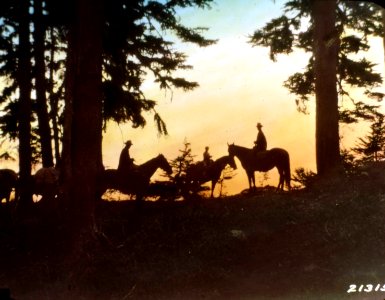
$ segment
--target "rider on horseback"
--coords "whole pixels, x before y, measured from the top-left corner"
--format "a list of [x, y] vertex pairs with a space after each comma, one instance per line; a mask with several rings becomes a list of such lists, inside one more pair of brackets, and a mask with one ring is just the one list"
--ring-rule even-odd
[[203, 172], [204, 176], [207, 176], [208, 174], [208, 170], [210, 166], [211, 166], [213, 162], [212, 157], [209, 153], [209, 148], [207, 145], [203, 154]]
[[255, 145], [253, 149], [254, 149], [257, 154], [257, 152], [266, 151], [267, 147], [267, 143], [266, 138], [263, 132], [262, 131], [262, 127], [263, 127], [261, 123], [257, 123], [258, 134], [257, 137], [256, 141], [254, 143]]
[[120, 155], [118, 167], [118, 173], [120, 173], [122, 175], [126, 175], [132, 170], [134, 166], [133, 159], [130, 157], [129, 150], [132, 145], [132, 144], [131, 140], [129, 140], [125, 142], [125, 146], [122, 150]]
[[209, 153], [209, 151], [208, 153], [209, 148], [207, 145], [205, 148], [205, 152], [203, 154], [203, 159], [204, 167], [206, 167], [206, 168], [211, 165], [212, 161], [212, 157]]

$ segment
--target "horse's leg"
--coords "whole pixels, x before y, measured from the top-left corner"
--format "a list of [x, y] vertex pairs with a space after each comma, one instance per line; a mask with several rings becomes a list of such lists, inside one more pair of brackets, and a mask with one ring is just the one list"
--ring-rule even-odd
[[212, 180], [211, 194], [211, 198], [214, 198], [213, 195], [214, 190], [216, 185], [216, 181], [214, 180]]
[[251, 175], [249, 171], [246, 171], [249, 185], [249, 189], [251, 192], [252, 188], [252, 180]]
[[279, 174], [279, 183], [277, 187], [277, 190], [283, 190], [284, 182], [284, 177], [283, 170], [279, 169], [278, 168]]
[[291, 189], [291, 185], [290, 183], [291, 179], [290, 164], [289, 159], [287, 165], [288, 166], [286, 166], [284, 174], [284, 178], [286, 182], [287, 187], [290, 192]]
[[288, 173], [289, 172], [285, 172], [284, 177], [284, 179], [286, 182], [287, 187], [290, 192], [291, 189], [290, 179], [291, 180], [290, 172]]
[[251, 189], [256, 190], [255, 177], [255, 173], [254, 171], [250, 171], [251, 187]]
[[281, 185], [282, 181], [282, 175], [280, 169], [279, 172], [279, 182], [277, 187], [277, 191], [280, 190]]
[[283, 168], [284, 177], [283, 181], [285, 182], [286, 180], [286, 184], [289, 191], [291, 190], [291, 186], [290, 183], [291, 179], [290, 162], [290, 158], [288, 153], [287, 152]]
[[249, 188], [251, 192], [254, 188], [255, 190], [255, 180], [254, 171], [252, 171], [248, 170], [247, 173], [248, 178], [249, 182]]

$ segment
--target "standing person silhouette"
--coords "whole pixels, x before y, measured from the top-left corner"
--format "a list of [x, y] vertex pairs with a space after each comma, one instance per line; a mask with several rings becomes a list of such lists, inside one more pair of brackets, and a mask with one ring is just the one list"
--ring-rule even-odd
[[118, 173], [123, 176], [127, 175], [129, 173], [133, 166], [133, 160], [130, 156], [129, 150], [132, 145], [132, 144], [131, 140], [129, 140], [125, 142], [125, 146], [122, 150], [120, 155], [118, 167]]
[[258, 133], [256, 141], [253, 143], [255, 144], [254, 148], [255, 152], [257, 152], [266, 151], [267, 147], [267, 143], [266, 138], [262, 130], [262, 126], [263, 127], [261, 123], [257, 123], [257, 125]]

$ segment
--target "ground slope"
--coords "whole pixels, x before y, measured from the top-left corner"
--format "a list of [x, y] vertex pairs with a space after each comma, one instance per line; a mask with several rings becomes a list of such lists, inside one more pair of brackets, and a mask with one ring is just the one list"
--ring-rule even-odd
[[98, 207], [97, 222], [100, 227], [100, 241], [91, 243], [74, 263], [64, 254], [65, 245], [60, 236], [61, 229], [46, 219], [31, 221], [28, 227], [21, 227], [5, 221], [1, 222], [0, 249], [0, 287], [10, 288], [14, 298], [19, 299], [385, 299], [385, 239], [385, 171], [382, 165], [362, 170], [353, 176], [335, 178], [315, 184], [311, 189], [280, 193], [264, 191], [218, 199], [194, 199], [190, 201], [170, 202], [148, 202], [139, 213], [132, 201], [104, 202]]

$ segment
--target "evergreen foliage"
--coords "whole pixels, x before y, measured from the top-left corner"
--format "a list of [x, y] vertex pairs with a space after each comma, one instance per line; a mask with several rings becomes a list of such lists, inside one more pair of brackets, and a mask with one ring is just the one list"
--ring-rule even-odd
[[[374, 64], [364, 57], [365, 53], [370, 47], [369, 41], [370, 37], [383, 35], [381, 9], [371, 2], [345, 1], [337, 1], [337, 20], [335, 30], [331, 35], [326, 43], [331, 43], [338, 40], [339, 45], [337, 82], [338, 92], [340, 97], [341, 121], [346, 122], [356, 122], [360, 119], [368, 119], [368, 113], [377, 108], [377, 103], [367, 98], [365, 102], [354, 99], [349, 92], [349, 88], [359, 88], [368, 96], [373, 95], [373, 89], [382, 83], [381, 75], [374, 70]], [[311, 15], [312, 11], [311, 0], [291, 0], [284, 4], [283, 15], [270, 21], [262, 28], [255, 31], [250, 37], [250, 43], [255, 46], [269, 47], [271, 60], [276, 61], [279, 54], [290, 54], [296, 49], [311, 54], [308, 63], [304, 70], [291, 75], [283, 84], [292, 94], [296, 95], [296, 104], [299, 111], [307, 113], [307, 103], [315, 93], [314, 61], [312, 40], [313, 34], [313, 27]], [[342, 98], [351, 100], [353, 109], [342, 108]], [[378, 96], [383, 97], [382, 93], [374, 93]]]
[[296, 169], [295, 168], [295, 172], [293, 176], [292, 175], [292, 180], [300, 184], [300, 187], [311, 188], [314, 184], [317, 178], [317, 174], [310, 170], [307, 170], [301, 167]]
[[[103, 108], [104, 130], [109, 119], [119, 123], [130, 122], [134, 128], [146, 126], [145, 111], [153, 114], [156, 126], [160, 134], [167, 134], [166, 124], [156, 110], [156, 99], [147, 99], [142, 89], [142, 85], [145, 79], [151, 76], [161, 89], [182, 89], [187, 91], [197, 87], [199, 83], [174, 75], [176, 71], [192, 68], [186, 62], [187, 56], [175, 49], [174, 44], [177, 40], [203, 47], [213, 44], [214, 40], [206, 39], [203, 35], [205, 28], [191, 28], [184, 25], [178, 15], [178, 10], [187, 7], [209, 8], [212, 0], [155, 1], [139, 0], [126, 0], [110, 1], [104, 0], [103, 5]], [[44, 49], [45, 65], [43, 70], [46, 83], [47, 108], [49, 115], [49, 122], [55, 143], [55, 152], [60, 151], [60, 141], [62, 137], [63, 127], [65, 59], [68, 55], [69, 26], [74, 17], [75, 1], [51, 0], [34, 0], [29, 2], [31, 8], [38, 2], [43, 4], [43, 16], [39, 18], [34, 16], [34, 10], [30, 9], [31, 28], [42, 28], [45, 39]], [[0, 133], [16, 140], [18, 135], [17, 120], [19, 84], [15, 72], [18, 63], [17, 52], [19, 47], [17, 31], [18, 22], [16, 10], [20, 0], [14, 1], [5, 0], [0, 3], [0, 75], [5, 84], [0, 93], [0, 102], [2, 113], [0, 117]], [[38, 128], [42, 125], [37, 123], [38, 113], [36, 104], [38, 100], [35, 95], [36, 86], [34, 85], [32, 95], [33, 107], [32, 124], [33, 128]], [[37, 147], [33, 152], [40, 156], [40, 133], [36, 130], [36, 140], [31, 143]], [[36, 83], [37, 71], [33, 70], [30, 76], [32, 84]], [[34, 35], [31, 35], [32, 48], [36, 50], [37, 42]], [[34, 65], [37, 58], [33, 56], [31, 61]], [[59, 155], [55, 153], [57, 160]]]
[[162, 133], [168, 133], [165, 124], [155, 110], [156, 100], [147, 99], [142, 91], [142, 84], [146, 75], [151, 74], [161, 89], [181, 88], [187, 91], [197, 87], [197, 83], [173, 75], [174, 71], [192, 68], [185, 64], [186, 56], [173, 48], [174, 44], [171, 39], [177, 38], [184, 42], [188, 42], [203, 46], [211, 45], [215, 41], [206, 39], [200, 34], [205, 28], [189, 28], [183, 25], [176, 15], [178, 7], [198, 6], [203, 8], [208, 7], [209, 1], [138, 1], [120, 1], [107, 4], [106, 22], [104, 40], [104, 70], [106, 74], [104, 82], [105, 95], [104, 116], [105, 120], [112, 120], [119, 122], [131, 121], [134, 127], [143, 126], [147, 123], [141, 112], [153, 111], [158, 130]]
[[185, 177], [187, 169], [194, 163], [194, 157], [192, 154], [191, 143], [189, 143], [186, 138], [183, 144], [183, 149], [179, 149], [180, 155], [178, 156], [170, 162], [170, 164], [173, 170], [174, 178], [177, 182], [180, 179]]
[[385, 116], [381, 113], [376, 114], [370, 127], [370, 131], [368, 135], [359, 139], [357, 145], [352, 149], [355, 153], [359, 155], [359, 158], [363, 161], [379, 161], [385, 159]]

